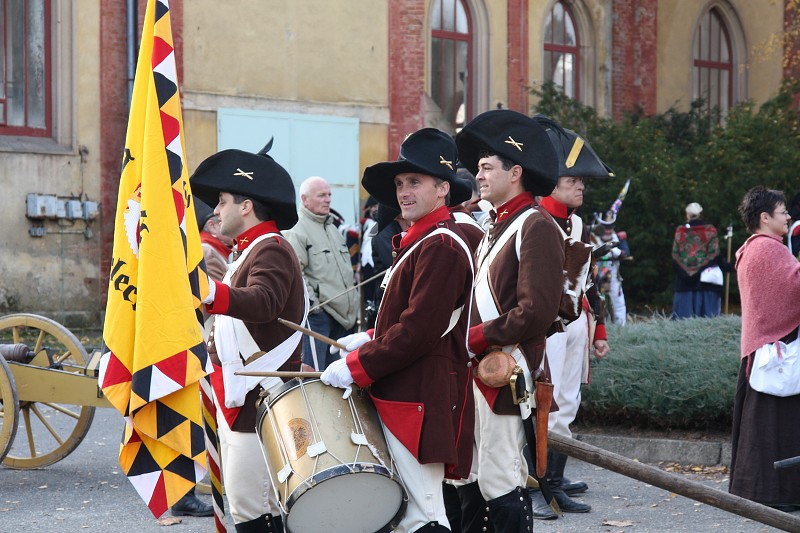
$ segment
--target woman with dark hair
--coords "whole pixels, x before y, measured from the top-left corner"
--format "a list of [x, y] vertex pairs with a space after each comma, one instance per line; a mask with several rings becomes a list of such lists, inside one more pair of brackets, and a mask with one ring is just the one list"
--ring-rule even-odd
[[730, 476], [730, 493], [789, 512], [800, 510], [800, 468], [774, 469], [773, 463], [778, 460], [800, 456], [800, 395], [780, 397], [755, 391], [748, 382], [756, 350], [766, 344], [781, 340], [788, 343], [797, 338], [800, 321], [800, 263], [789, 253], [782, 240], [788, 232], [790, 218], [783, 193], [758, 186], [747, 192], [739, 208], [746, 227], [753, 234], [736, 253], [736, 267], [742, 307], [741, 360], [734, 406]]

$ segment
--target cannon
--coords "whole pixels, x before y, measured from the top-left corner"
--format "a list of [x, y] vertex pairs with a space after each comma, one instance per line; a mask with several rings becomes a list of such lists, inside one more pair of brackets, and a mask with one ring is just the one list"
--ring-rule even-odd
[[98, 370], [101, 353], [98, 349], [89, 356], [78, 338], [60, 324], [48, 318], [32, 314], [13, 314], [0, 317], [0, 462], [7, 467], [18, 469], [41, 468], [53, 464], [69, 455], [81, 442], [89, 430], [97, 407], [112, 407], [98, 386]]

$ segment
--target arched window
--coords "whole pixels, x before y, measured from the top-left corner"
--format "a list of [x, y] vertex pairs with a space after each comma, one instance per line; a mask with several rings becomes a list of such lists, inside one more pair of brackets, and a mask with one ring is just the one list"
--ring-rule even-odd
[[472, 116], [472, 32], [469, 12], [462, 0], [433, 0], [430, 13], [431, 43], [431, 96], [440, 108], [444, 118], [458, 131]]
[[703, 99], [707, 110], [718, 109], [722, 114], [726, 113], [733, 103], [734, 96], [733, 92], [734, 80], [732, 49], [730, 34], [717, 8], [711, 8], [701, 19], [695, 34], [693, 45], [693, 75], [692, 80], [693, 100]]
[[44, 137], [50, 135], [51, 127], [50, 66], [51, 62], [50, 39], [50, 0], [0, 0], [0, 135], [14, 135]]
[[566, 95], [575, 99], [580, 99], [579, 82], [580, 42], [573, 15], [568, 7], [563, 2], [559, 1], [553, 5], [548, 15], [545, 27], [543, 64], [545, 81], [552, 81], [563, 90]]

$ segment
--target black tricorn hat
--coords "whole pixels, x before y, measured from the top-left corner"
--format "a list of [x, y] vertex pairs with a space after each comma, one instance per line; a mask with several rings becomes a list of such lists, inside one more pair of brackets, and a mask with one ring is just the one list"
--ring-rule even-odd
[[459, 197], [464, 194], [456, 180], [457, 149], [451, 136], [435, 128], [423, 128], [408, 136], [401, 145], [398, 161], [379, 163], [366, 168], [362, 180], [364, 188], [381, 203], [393, 208], [399, 210], [395, 186], [393, 178], [402, 173], [413, 172], [431, 176], [449, 182], [451, 186], [451, 198], [454, 193]]
[[199, 231], [202, 231], [207, 221], [214, 216], [212, 208], [207, 204], [201, 200], [195, 195], [194, 209], [198, 228]]
[[209, 157], [201, 163], [190, 178], [190, 182], [194, 195], [209, 205], [217, 206], [219, 192], [242, 195], [261, 202], [268, 207], [279, 230], [292, 228], [298, 220], [294, 185], [287, 171], [271, 157], [267, 153], [273, 144], [271, 139], [264, 148], [256, 154], [236, 149], [223, 150]]
[[552, 145], [544, 128], [531, 118], [523, 114], [507, 109], [485, 111], [468, 123], [456, 136], [456, 142], [460, 158], [464, 166], [472, 172], [477, 172], [481, 152], [490, 152], [514, 162], [522, 167], [524, 171], [523, 183], [525, 190], [540, 196], [549, 196], [558, 181], [558, 160]]
[[615, 178], [615, 172], [603, 162], [597, 155], [586, 140], [572, 130], [562, 127], [549, 117], [542, 115], [537, 115], [532, 118], [544, 127], [553, 145], [559, 160], [559, 177], [567, 176], [585, 178]]

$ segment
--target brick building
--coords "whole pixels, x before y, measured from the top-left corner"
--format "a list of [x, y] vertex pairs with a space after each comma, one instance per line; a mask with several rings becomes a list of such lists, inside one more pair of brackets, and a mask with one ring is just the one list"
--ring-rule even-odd
[[[204, 157], [222, 148], [260, 149], [269, 137], [276, 137], [273, 153], [298, 183], [314, 172], [334, 183], [334, 207], [354, 219], [360, 197], [358, 183], [364, 166], [395, 157], [404, 135], [427, 125], [454, 132], [477, 113], [500, 106], [529, 113], [534, 100], [528, 88], [552, 79], [569, 95], [613, 118], [638, 107], [648, 113], [687, 108], [699, 96], [723, 110], [746, 98], [761, 103], [775, 94], [784, 76], [795, 75], [791, 62], [785, 62], [782, 40], [793, 18], [784, 12], [792, 0], [293, 0], [238, 0], [227, 4], [205, 0], [170, 0], [181, 86], [187, 157], [190, 173]], [[128, 97], [145, 0], [0, 0], [0, 53], [5, 55], [0, 72], [0, 197], [0, 314], [17, 311], [43, 313], [68, 323], [100, 324], [109, 267], [116, 194], [126, 127]], [[37, 209], [55, 209], [45, 217], [28, 216], [31, 201]]]

